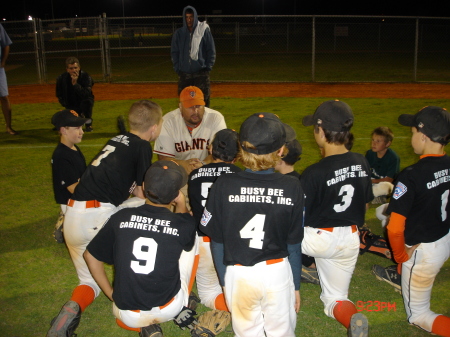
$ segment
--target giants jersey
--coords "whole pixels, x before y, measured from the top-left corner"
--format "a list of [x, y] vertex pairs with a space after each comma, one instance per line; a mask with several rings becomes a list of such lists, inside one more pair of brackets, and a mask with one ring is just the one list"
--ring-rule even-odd
[[154, 307], [164, 305], [177, 294], [181, 286], [179, 267], [179, 260], [182, 250], [190, 251], [195, 241], [195, 224], [192, 216], [187, 213], [174, 213], [163, 207], [157, 207], [146, 204], [140, 207], [122, 209], [113, 215], [86, 248], [97, 260], [114, 265], [115, 269], [113, 299], [118, 308], [124, 310], [150, 310]]
[[[211, 186], [218, 177], [222, 174], [241, 172], [240, 168], [232, 164], [222, 162], [218, 163], [211, 163], [201, 167], [191, 172], [188, 182], [188, 195], [191, 208], [195, 220], [198, 226], [202, 215]], [[198, 234], [203, 236], [203, 233], [199, 232]]]
[[75, 146], [77, 150], [73, 150], [61, 143], [59, 143], [52, 155], [52, 168], [53, 186], [55, 199], [58, 204], [67, 204], [68, 199], [73, 195], [68, 191], [67, 187], [79, 181], [79, 180], [86, 169], [86, 162], [84, 156], [76, 144]]
[[236, 173], [223, 175], [212, 185], [199, 228], [214, 241], [224, 245], [224, 265], [231, 265], [240, 264], [246, 266], [252, 266], [259, 262], [287, 257], [288, 255], [287, 244], [299, 244], [303, 238], [302, 216], [303, 212], [303, 193], [299, 179], [277, 173], [263, 174], [244, 171]]
[[345, 226], [356, 225], [360, 226], [364, 224], [366, 208], [366, 203], [370, 202], [373, 198], [372, 186], [370, 176], [370, 168], [367, 161], [363, 155], [351, 152], [343, 154], [329, 156], [322, 159], [317, 163], [310, 166], [301, 174], [301, 182], [305, 195], [305, 226], [320, 228], [340, 227]]
[[450, 158], [446, 155], [442, 156], [422, 156], [418, 162], [408, 167], [401, 172], [387, 211], [388, 214], [394, 212], [406, 217], [405, 236], [405, 243], [409, 245], [414, 245], [418, 243], [427, 243], [436, 241], [449, 233], [450, 225], [450, 221], [449, 217], [450, 207], [448, 202], [450, 186]]
[[72, 199], [80, 201], [96, 200], [100, 202], [110, 203], [117, 206], [128, 198], [136, 186], [141, 186], [144, 178], [145, 173], [151, 164], [152, 152], [150, 143], [131, 133], [126, 133], [117, 136], [109, 140], [106, 145], [87, 168], [80, 181], [73, 195]]
[[171, 157], [178, 160], [185, 160], [193, 158], [198, 158], [202, 160], [206, 158], [208, 154], [207, 147], [215, 134], [219, 131], [226, 128], [226, 124], [223, 115], [219, 112], [205, 107], [203, 118], [201, 123], [189, 133], [188, 129], [179, 109], [170, 112], [163, 116], [163, 123], [161, 132], [155, 143], [155, 148], [154, 152], [159, 155]]

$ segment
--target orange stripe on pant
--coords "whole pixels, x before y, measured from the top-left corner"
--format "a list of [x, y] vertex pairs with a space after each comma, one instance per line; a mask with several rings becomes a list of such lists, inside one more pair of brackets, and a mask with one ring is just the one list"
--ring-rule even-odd
[[192, 270], [191, 277], [189, 281], [188, 290], [188, 292], [189, 294], [192, 290], [195, 279], [198, 266], [199, 262], [199, 254], [195, 255], [194, 262]]

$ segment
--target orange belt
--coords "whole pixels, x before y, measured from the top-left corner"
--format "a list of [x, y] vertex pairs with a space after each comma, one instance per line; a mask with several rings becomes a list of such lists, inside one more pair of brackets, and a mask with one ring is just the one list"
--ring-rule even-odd
[[161, 309], [163, 309], [172, 303], [175, 299], [175, 298], [174, 296], [171, 300], [164, 305], [159, 307]]
[[[280, 259], [275, 259], [267, 260], [265, 261], [267, 265], [275, 264], [283, 261], [285, 259], [281, 258], [278, 258]], [[235, 264], [235, 266], [243, 266], [240, 264]]]
[[[332, 232], [333, 232], [334, 228], [335, 227], [332, 227], [328, 228], [316, 228], [318, 229], [327, 231]], [[358, 228], [357, 225], [351, 225], [352, 233], [356, 232], [357, 230], [358, 232]]]
[[[95, 200], [88, 200], [90, 201], [85, 201], [86, 204], [85, 203], [85, 208], [97, 208], [101, 206], [101, 203], [99, 201]], [[68, 203], [66, 204], [70, 207], [73, 207], [75, 200], [69, 199]], [[82, 201], [80, 202], [84, 202], [84, 201]]]
[[[171, 300], [164, 305], [163, 306], [159, 306], [160, 309], [163, 309], [173, 302], [175, 299], [175, 298], [174, 296]], [[130, 311], [138, 313], [140, 313], [141, 310], [128, 310]]]

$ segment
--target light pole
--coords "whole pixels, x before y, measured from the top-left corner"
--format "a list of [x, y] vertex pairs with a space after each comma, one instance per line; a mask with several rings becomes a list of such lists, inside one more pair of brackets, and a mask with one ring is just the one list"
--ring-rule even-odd
[[122, 0], [122, 7], [123, 21], [123, 26], [125, 30], [125, 21], [124, 6], [124, 0]]

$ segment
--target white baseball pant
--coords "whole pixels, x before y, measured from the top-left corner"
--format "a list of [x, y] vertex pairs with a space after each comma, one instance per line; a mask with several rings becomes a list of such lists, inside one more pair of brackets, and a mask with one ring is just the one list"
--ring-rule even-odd
[[218, 296], [222, 293], [222, 288], [220, 284], [214, 264], [211, 252], [209, 239], [207, 236], [205, 242], [205, 237], [199, 237], [199, 262], [196, 277], [197, 288], [200, 299], [202, 304], [212, 309], [216, 309], [215, 305], [215, 301]]
[[327, 316], [335, 318], [333, 312], [335, 305], [342, 301], [349, 301], [348, 296], [348, 289], [357, 260], [360, 246], [359, 232], [351, 225], [346, 227], [334, 227], [332, 232], [326, 230], [310, 227], [304, 227], [304, 238], [302, 242], [302, 252], [307, 255], [314, 257], [319, 277], [322, 290], [320, 298], [324, 304], [324, 311]]
[[402, 293], [408, 322], [418, 326], [427, 331], [431, 332], [434, 320], [439, 315], [430, 310], [430, 301], [433, 284], [436, 277], [441, 268], [450, 255], [450, 233], [435, 242], [427, 243], [421, 243], [414, 252], [409, 260], [402, 264], [402, 272], [401, 276], [402, 286]]
[[280, 262], [269, 264], [265, 261], [249, 267], [236, 265], [227, 267], [225, 277], [225, 293], [226, 301], [232, 315], [232, 324], [235, 336], [240, 337], [246, 336], [259, 337], [295, 337], [296, 318], [295, 305], [295, 293], [291, 267], [287, 258], [283, 258]]
[[130, 199], [117, 207], [109, 203], [100, 203], [100, 207], [90, 207], [89, 202], [83, 201], [71, 201], [68, 203], [64, 221], [64, 236], [70, 255], [75, 267], [81, 285], [88, 285], [95, 291], [95, 298], [100, 294], [101, 290], [93, 278], [83, 257], [83, 254], [87, 246], [103, 226], [110, 216], [117, 212], [121, 208], [138, 206], [144, 203], [144, 200], [136, 197]]
[[[189, 286], [193, 283], [192, 279], [196, 276], [193, 273], [193, 268], [196, 256], [198, 256], [198, 238], [196, 235], [196, 240], [193, 248], [189, 252], [183, 251], [180, 257], [179, 262], [181, 285], [179, 292], [167, 304], [160, 307], [155, 307], [150, 310], [120, 310], [113, 302], [113, 315], [129, 327], [134, 328], [139, 328], [151, 325], [151, 324], [162, 323], [171, 320], [179, 314], [184, 306], [188, 306], [188, 300], [190, 292]], [[162, 287], [165, 285], [159, 285]]]

